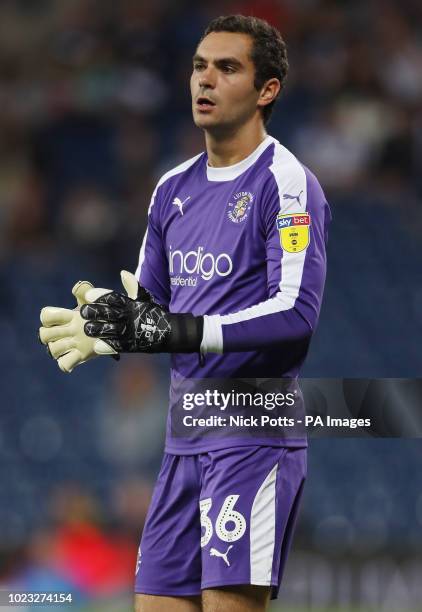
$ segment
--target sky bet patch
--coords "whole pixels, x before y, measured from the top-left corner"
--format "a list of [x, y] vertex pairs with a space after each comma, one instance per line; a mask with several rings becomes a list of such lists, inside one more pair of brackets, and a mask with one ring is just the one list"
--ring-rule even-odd
[[278, 214], [276, 222], [278, 231], [279, 229], [281, 247], [287, 252], [294, 253], [303, 251], [309, 245], [311, 219], [309, 213], [298, 213], [294, 214]]

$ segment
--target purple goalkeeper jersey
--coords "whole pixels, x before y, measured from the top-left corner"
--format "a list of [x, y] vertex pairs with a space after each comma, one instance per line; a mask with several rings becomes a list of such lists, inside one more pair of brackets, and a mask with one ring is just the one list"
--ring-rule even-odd
[[[171, 416], [173, 390], [183, 379], [228, 378], [282, 378], [296, 379], [306, 356], [310, 340], [318, 321], [326, 272], [326, 242], [331, 213], [324, 194], [315, 176], [289, 151], [271, 136], [267, 136], [252, 154], [237, 164], [227, 167], [209, 167], [206, 153], [200, 154], [166, 173], [158, 182], [149, 206], [148, 227], [141, 247], [137, 276], [141, 285], [148, 289], [156, 301], [173, 313], [190, 313], [204, 316], [204, 332], [200, 354], [172, 354], [171, 361], [170, 410], [165, 451], [176, 454], [190, 454], [235, 445], [270, 443], [268, 438], [260, 440], [256, 438], [194, 439], [172, 435]], [[303, 437], [284, 441], [286, 446], [304, 445]]]

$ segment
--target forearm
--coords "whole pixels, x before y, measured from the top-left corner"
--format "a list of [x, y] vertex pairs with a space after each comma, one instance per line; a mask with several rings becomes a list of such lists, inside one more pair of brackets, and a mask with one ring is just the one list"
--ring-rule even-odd
[[248, 311], [225, 316], [213, 315], [204, 317], [204, 331], [201, 346], [201, 352], [205, 353], [210, 352], [219, 353], [238, 352], [269, 349], [287, 342], [302, 341], [311, 337], [316, 324], [316, 316], [306, 316], [297, 308], [293, 307], [287, 310], [269, 312], [260, 316], [248, 318]]

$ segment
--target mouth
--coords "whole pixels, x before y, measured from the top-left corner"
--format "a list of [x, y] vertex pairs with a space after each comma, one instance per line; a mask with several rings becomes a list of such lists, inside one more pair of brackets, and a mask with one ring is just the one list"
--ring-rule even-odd
[[214, 108], [216, 104], [210, 98], [203, 96], [201, 96], [197, 98], [196, 103], [197, 108], [201, 111], [209, 111], [213, 109], [211, 108]]

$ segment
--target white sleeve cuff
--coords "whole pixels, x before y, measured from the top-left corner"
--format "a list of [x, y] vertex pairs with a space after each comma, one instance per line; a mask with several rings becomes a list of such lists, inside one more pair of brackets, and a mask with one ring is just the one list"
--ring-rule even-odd
[[223, 353], [223, 335], [220, 315], [204, 315], [203, 337], [200, 348], [200, 352], [203, 354], [208, 353]]

